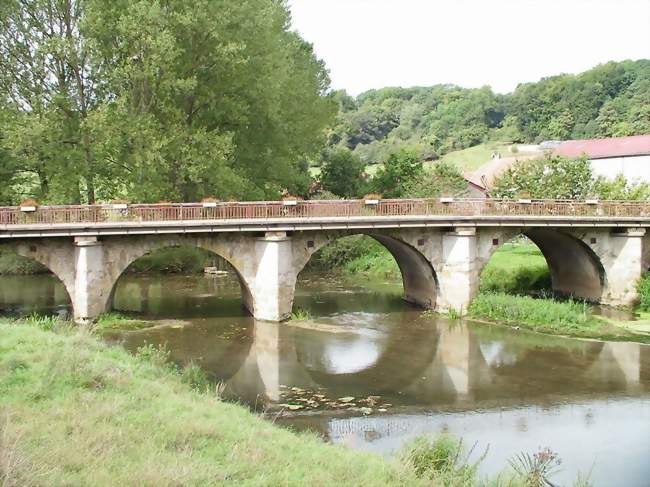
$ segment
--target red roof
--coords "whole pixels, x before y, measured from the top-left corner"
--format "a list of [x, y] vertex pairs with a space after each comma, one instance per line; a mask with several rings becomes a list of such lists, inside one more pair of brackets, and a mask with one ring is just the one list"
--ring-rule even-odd
[[554, 151], [554, 154], [564, 157], [571, 158], [579, 157], [585, 154], [591, 159], [641, 155], [646, 155], [650, 154], [650, 135], [645, 135], [618, 137], [604, 139], [574, 140], [562, 142]]

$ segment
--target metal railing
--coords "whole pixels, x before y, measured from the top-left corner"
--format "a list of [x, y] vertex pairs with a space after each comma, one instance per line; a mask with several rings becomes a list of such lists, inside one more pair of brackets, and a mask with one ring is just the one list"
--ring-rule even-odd
[[440, 198], [436, 199], [364, 200], [325, 200], [167, 204], [134, 204], [58, 206], [41, 206], [36, 208], [16, 207], [0, 207], [0, 225], [35, 225], [88, 224], [130, 222], [180, 222], [214, 220], [251, 220], [329, 218], [442, 216], [475, 217], [491, 216], [496, 217], [591, 217], [614, 218], [650, 218], [650, 202], [602, 201], [546, 200], [451, 199]]

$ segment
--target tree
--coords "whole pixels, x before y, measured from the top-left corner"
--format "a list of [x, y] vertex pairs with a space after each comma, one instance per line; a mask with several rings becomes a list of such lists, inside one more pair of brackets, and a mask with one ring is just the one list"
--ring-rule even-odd
[[423, 165], [422, 161], [414, 151], [403, 149], [398, 152], [393, 153], [379, 170], [376, 175], [373, 181], [374, 190], [389, 198], [397, 198], [403, 196], [408, 186], [423, 174]]
[[428, 198], [444, 196], [462, 196], [466, 194], [468, 189], [468, 184], [456, 166], [446, 162], [441, 161], [434, 164], [430, 170], [418, 178], [411, 179], [405, 186], [404, 196], [411, 198]]
[[510, 168], [495, 180], [490, 195], [497, 198], [505, 198], [528, 197], [546, 199], [585, 199], [594, 196], [595, 184], [589, 161], [585, 158], [567, 159], [555, 156], [534, 160], [520, 161]]
[[363, 190], [365, 186], [365, 182], [363, 178], [365, 165], [360, 159], [347, 148], [337, 147], [326, 151], [323, 157], [323, 163], [320, 176], [320, 180], [324, 189], [344, 198], [350, 198], [362, 196]]
[[95, 156], [87, 124], [89, 113], [107, 96], [100, 81], [102, 66], [93, 64], [82, 31], [87, 2], [83, 0], [56, 1], [52, 0], [6, 0], [0, 5], [0, 96], [16, 113], [5, 128], [7, 148], [19, 162], [24, 170], [32, 173], [38, 180], [40, 187], [39, 195], [46, 197], [54, 186], [66, 186], [65, 197], [75, 204], [81, 201], [83, 192], [87, 201], [94, 201], [97, 178], [101, 168]]
[[226, 198], [277, 198], [283, 189], [304, 193], [309, 184], [305, 160], [320, 150], [337, 104], [327, 94], [330, 82], [323, 64], [314, 55], [311, 46], [290, 30], [287, 4], [274, 0], [164, 0], [7, 0], [0, 4], [0, 99], [6, 100], [13, 115], [4, 127], [3, 148], [38, 180], [32, 194], [50, 202], [88, 202], [120, 196], [146, 202], [162, 199], [193, 200], [212, 194]]

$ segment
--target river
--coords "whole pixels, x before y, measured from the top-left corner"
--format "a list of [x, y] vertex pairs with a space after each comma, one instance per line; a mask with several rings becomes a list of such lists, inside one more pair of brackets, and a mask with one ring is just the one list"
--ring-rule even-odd
[[[561, 485], [571, 485], [579, 473], [588, 474], [595, 485], [649, 486], [650, 481], [650, 346], [628, 343], [606, 343], [547, 336], [495, 325], [453, 321], [411, 307], [400, 299], [401, 287], [394, 283], [313, 273], [300, 278], [295, 304], [309, 313], [309, 320], [279, 324], [255, 321], [242, 308], [238, 283], [230, 276], [124, 276], [115, 291], [114, 309], [134, 317], [156, 320], [156, 326], [144, 330], [107, 333], [106, 339], [134, 350], [146, 343], [165, 346], [178, 364], [197, 363], [222, 387], [224, 396], [244, 403], [284, 427], [318, 432], [325, 440], [389, 456], [411, 439], [425, 433], [449, 433], [462, 438], [475, 460], [487, 451], [480, 472], [491, 476], [508, 467], [508, 459], [522, 451], [533, 453], [547, 446], [562, 458], [561, 470], [552, 478]], [[47, 276], [0, 277], [0, 307], [9, 313], [66, 312], [68, 298], [60, 282]]]

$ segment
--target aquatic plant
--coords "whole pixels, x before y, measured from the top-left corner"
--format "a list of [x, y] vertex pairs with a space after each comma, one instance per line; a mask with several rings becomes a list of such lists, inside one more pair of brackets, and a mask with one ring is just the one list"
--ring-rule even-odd
[[311, 319], [312, 318], [310, 312], [307, 310], [299, 307], [295, 307], [291, 314], [291, 318], [289, 318], [293, 321], [306, 321]]
[[558, 471], [561, 464], [561, 460], [558, 455], [547, 447], [538, 451], [532, 455], [523, 452], [509, 460], [510, 465], [523, 482], [525, 487], [555, 487], [553, 483], [548, 479]]

